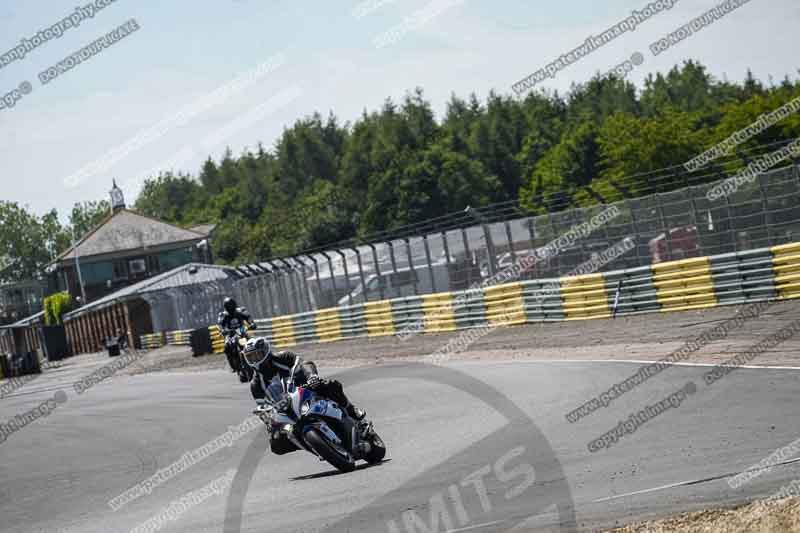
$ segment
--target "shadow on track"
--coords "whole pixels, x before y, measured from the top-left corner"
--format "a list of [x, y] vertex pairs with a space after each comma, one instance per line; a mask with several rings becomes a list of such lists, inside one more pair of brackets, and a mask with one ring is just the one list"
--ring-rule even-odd
[[391, 459], [385, 459], [379, 463], [373, 464], [364, 463], [364, 464], [357, 465], [353, 472], [342, 472], [338, 470], [332, 470], [324, 472], [302, 476], [290, 478], [290, 481], [303, 481], [319, 479], [339, 475], [345, 475], [375, 467], [391, 461]]

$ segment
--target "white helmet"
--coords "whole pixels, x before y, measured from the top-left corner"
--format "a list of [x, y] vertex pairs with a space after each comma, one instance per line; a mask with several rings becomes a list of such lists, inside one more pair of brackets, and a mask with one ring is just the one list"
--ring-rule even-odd
[[248, 340], [242, 352], [244, 358], [248, 365], [254, 368], [256, 368], [262, 364], [272, 353], [271, 346], [268, 340], [262, 337], [254, 338]]

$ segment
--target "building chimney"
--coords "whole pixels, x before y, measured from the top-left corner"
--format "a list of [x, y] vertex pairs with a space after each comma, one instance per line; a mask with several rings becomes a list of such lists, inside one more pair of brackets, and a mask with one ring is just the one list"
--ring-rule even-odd
[[123, 192], [119, 188], [113, 179], [113, 187], [110, 192], [111, 202], [111, 207], [112, 213], [116, 213], [121, 210], [126, 208]]

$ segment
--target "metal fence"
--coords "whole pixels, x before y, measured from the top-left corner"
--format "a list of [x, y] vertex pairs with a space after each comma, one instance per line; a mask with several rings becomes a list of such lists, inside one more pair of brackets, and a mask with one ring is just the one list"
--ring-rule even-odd
[[[396, 297], [465, 289], [488, 278], [602, 212], [607, 204], [531, 217], [521, 217], [495, 223], [481, 223], [481, 214], [476, 212], [473, 226], [414, 237], [304, 255], [241, 267], [249, 276], [235, 283], [233, 293], [255, 316], [264, 318]], [[699, 185], [614, 203], [620, 214], [588, 236], [524, 272], [519, 280], [559, 277], [568, 274], [626, 237], [634, 239], [635, 249], [605, 265], [599, 271], [645, 266], [655, 262], [733, 252], [776, 245], [800, 240], [800, 170], [793, 166], [765, 174], [726, 198], [712, 202], [705, 197], [712, 184]]]
[[[257, 319], [399, 297], [462, 290], [478, 284], [595, 216], [610, 206], [600, 204], [585, 208], [566, 210], [539, 216], [513, 218], [491, 223], [486, 211], [473, 211], [474, 225], [416, 236], [302, 255], [238, 267], [241, 278], [168, 290], [143, 296], [151, 304], [154, 331], [183, 330], [215, 323], [224, 296], [232, 295]], [[518, 281], [566, 276], [586, 262], [601, 257], [601, 253], [624, 239], [633, 239], [635, 247], [620, 257], [603, 265], [597, 272], [637, 267], [670, 260], [727, 253], [800, 241], [800, 167], [792, 166], [765, 174], [726, 198], [711, 202], [705, 195], [714, 184], [698, 185], [614, 203], [620, 214], [597, 230], [523, 272]]]
[[42, 309], [44, 295], [46, 290], [45, 283], [37, 281], [29, 281], [27, 282], [22, 282], [0, 285], [0, 325], [12, 323], [34, 314]]
[[216, 323], [225, 297], [240, 293], [237, 284], [243, 281], [232, 277], [228, 279], [218, 280], [145, 293], [140, 296], [149, 304], [153, 331], [157, 332], [196, 329]]

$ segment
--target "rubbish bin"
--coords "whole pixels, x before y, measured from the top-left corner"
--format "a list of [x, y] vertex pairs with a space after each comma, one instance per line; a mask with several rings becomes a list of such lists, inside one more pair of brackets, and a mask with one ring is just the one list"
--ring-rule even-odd
[[190, 336], [190, 343], [192, 351], [192, 355], [196, 357], [212, 353], [213, 349], [210, 333], [208, 327], [193, 330]]
[[120, 355], [120, 346], [118, 340], [113, 338], [109, 338], [106, 342], [106, 346], [109, 357], [114, 357]]
[[13, 377], [11, 371], [11, 367], [9, 359], [10, 359], [10, 354], [0, 354], [0, 377], [5, 378]]
[[18, 377], [26, 375], [42, 373], [37, 352], [33, 351], [20, 354], [11, 354], [9, 377]]

